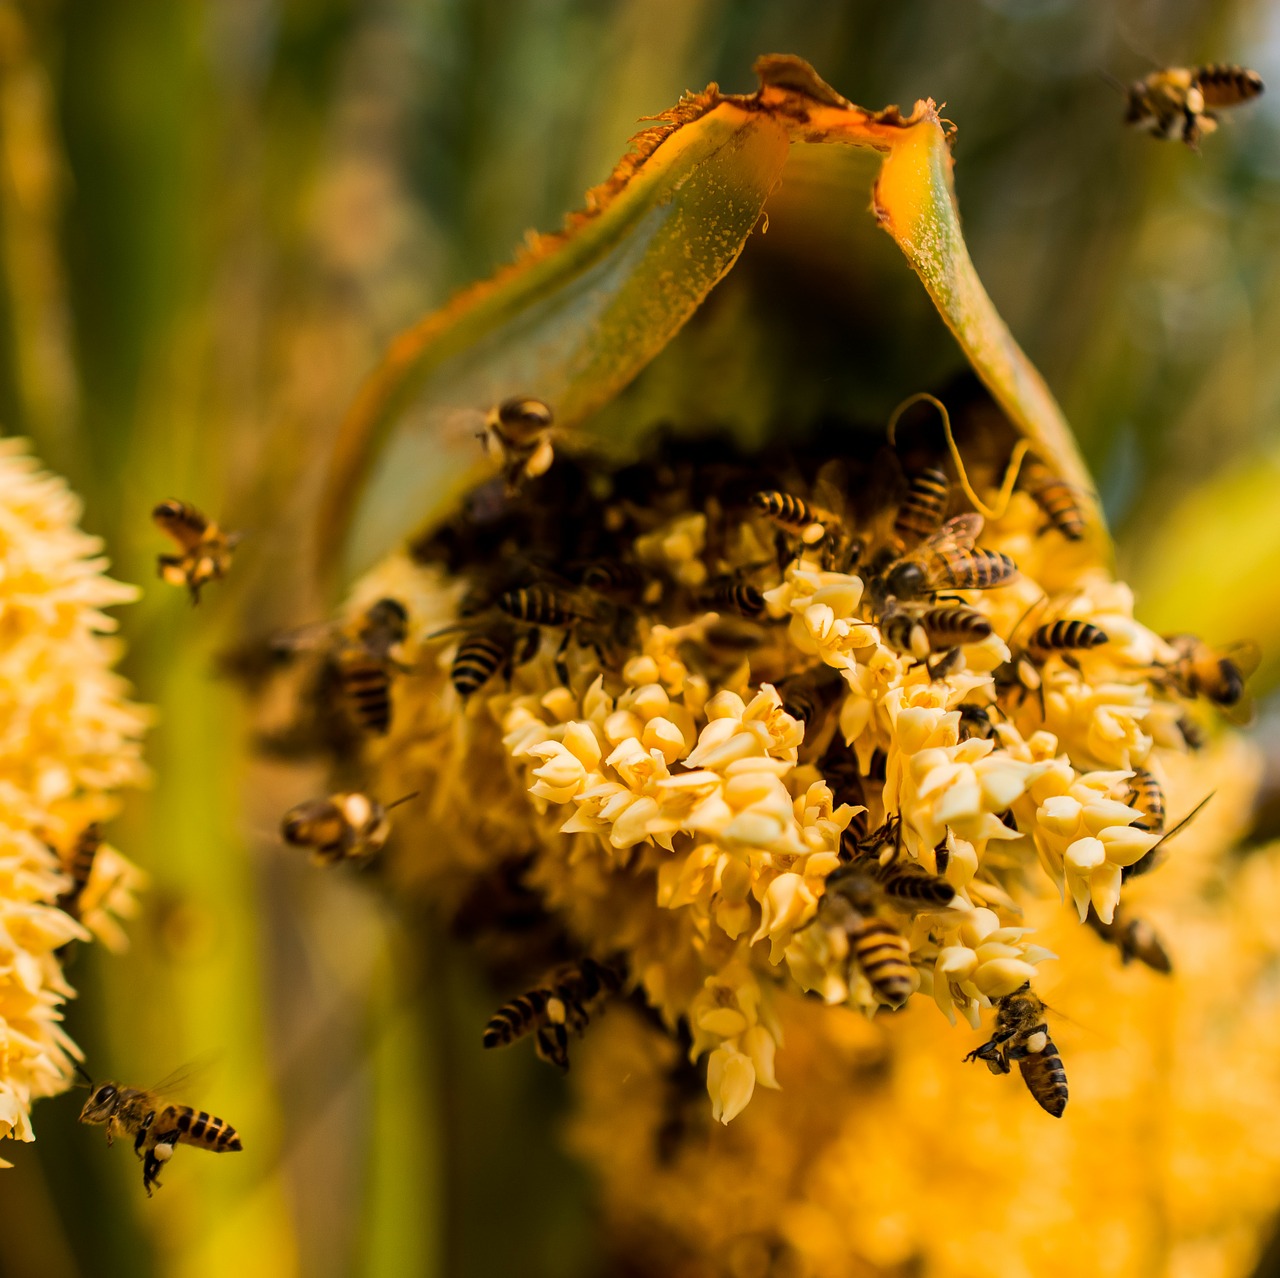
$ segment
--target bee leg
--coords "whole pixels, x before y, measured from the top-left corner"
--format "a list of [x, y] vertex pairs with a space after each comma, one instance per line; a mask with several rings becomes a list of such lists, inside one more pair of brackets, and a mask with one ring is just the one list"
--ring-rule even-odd
[[134, 1152], [140, 1158], [144, 1158], [144, 1146], [155, 1115], [154, 1109], [142, 1123], [136, 1135], [134, 1143]]
[[549, 1024], [540, 1028], [537, 1032], [535, 1042], [535, 1050], [539, 1058], [557, 1067], [563, 1072], [567, 1072], [569, 1068], [567, 1031], [563, 1025]]
[[510, 682], [511, 674], [511, 663], [522, 665], [533, 659], [537, 654], [541, 640], [541, 633], [537, 627], [530, 627], [524, 637], [522, 645], [509, 661], [507, 678]]
[[166, 569], [176, 569], [181, 570], [183, 566], [183, 558], [179, 556], [162, 554], [157, 556], [157, 561], [158, 577], [164, 578]]
[[566, 629], [564, 635], [556, 653], [554, 667], [558, 678], [565, 687], [569, 686], [569, 672], [565, 655], [573, 636], [572, 629]]

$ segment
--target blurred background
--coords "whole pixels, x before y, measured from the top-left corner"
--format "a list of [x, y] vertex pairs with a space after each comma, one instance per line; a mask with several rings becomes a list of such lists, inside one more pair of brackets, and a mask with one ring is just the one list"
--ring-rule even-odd
[[[567, 1093], [529, 1053], [482, 1054], [478, 1034], [494, 1000], [447, 941], [428, 936], [356, 876], [320, 876], [274, 842], [282, 782], [245, 750], [244, 711], [233, 687], [211, 675], [211, 653], [255, 619], [215, 586], [199, 609], [152, 582], [158, 539], [147, 512], [163, 496], [183, 497], [272, 545], [279, 565], [314, 500], [314, 468], [357, 386], [393, 333], [509, 258], [527, 228], [552, 229], [623, 152], [638, 120], [711, 81], [747, 93], [758, 53], [797, 52], [847, 97], [870, 108], [932, 95], [957, 124], [957, 189], [971, 254], [998, 308], [1060, 399], [1097, 477], [1144, 620], [1166, 630], [1194, 623], [1212, 641], [1252, 636], [1280, 654], [1275, 575], [1280, 569], [1280, 438], [1280, 6], [1247, 0], [1102, 6], [1083, 0], [942, 0], [894, 5], [813, 0], [204, 0], [0, 3], [0, 420], [83, 494], [87, 529], [105, 537], [116, 575], [147, 587], [142, 603], [123, 611], [127, 672], [161, 717], [147, 749], [157, 777], [109, 834], [153, 881], [123, 958], [83, 950], [68, 976], [81, 992], [67, 1019], [94, 1072], [143, 1086], [193, 1058], [211, 1061], [193, 1100], [234, 1122], [247, 1146], [235, 1159], [180, 1157], [155, 1201], [144, 1198], [132, 1154], [75, 1123], [80, 1093], [36, 1107], [37, 1144], [4, 1148], [17, 1169], [0, 1174], [0, 1274], [184, 1275], [601, 1275], [590, 1184], [555, 1143]], [[1128, 81], [1161, 64], [1236, 61], [1258, 70], [1273, 92], [1228, 116], [1200, 154], [1124, 130], [1122, 98], [1102, 73]], [[910, 357], [917, 329], [936, 344], [936, 322], [905, 262], [867, 276], [887, 342]], [[882, 412], [902, 397], [898, 371], [866, 396]], [[929, 377], [961, 364], [957, 351], [919, 355]]]

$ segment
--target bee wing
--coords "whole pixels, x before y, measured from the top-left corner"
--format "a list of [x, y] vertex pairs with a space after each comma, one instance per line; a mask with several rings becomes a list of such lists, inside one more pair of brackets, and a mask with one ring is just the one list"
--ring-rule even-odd
[[924, 543], [922, 550], [935, 550], [945, 546], [953, 546], [966, 550], [973, 549], [984, 525], [983, 517], [976, 512], [968, 512], [949, 519]]
[[279, 632], [268, 639], [270, 652], [281, 655], [321, 651], [331, 645], [340, 628], [337, 624], [330, 622], [316, 622], [290, 630]]
[[1249, 678], [1258, 668], [1261, 662], [1262, 654], [1260, 646], [1255, 641], [1239, 641], [1227, 646], [1223, 652], [1223, 656], [1230, 660], [1244, 678]]
[[1246, 693], [1232, 705], [1218, 707], [1224, 717], [1235, 726], [1245, 728], [1252, 726], [1257, 718], [1257, 705], [1253, 697]]
[[1149, 851], [1146, 855], [1151, 856], [1166, 843], [1183, 830], [1195, 818], [1214, 796], [1214, 792], [1210, 792], [1189, 812], [1174, 825], [1163, 833], [1160, 839]]
[[203, 1054], [180, 1066], [147, 1089], [148, 1093], [156, 1097], [170, 1096], [189, 1089], [192, 1084], [199, 1084], [207, 1080], [211, 1074], [220, 1053], [215, 1050]]
[[825, 463], [818, 471], [812, 490], [812, 503], [814, 507], [842, 518], [846, 515], [849, 503], [847, 498], [848, 484], [847, 470], [842, 460], [834, 459]]

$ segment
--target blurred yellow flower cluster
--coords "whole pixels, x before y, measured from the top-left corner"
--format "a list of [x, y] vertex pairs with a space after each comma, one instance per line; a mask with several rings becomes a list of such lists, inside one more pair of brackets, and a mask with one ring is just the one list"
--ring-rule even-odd
[[116, 812], [115, 790], [144, 781], [140, 740], [149, 719], [145, 710], [129, 701], [127, 683], [112, 671], [120, 646], [109, 637], [116, 623], [102, 610], [135, 599], [136, 590], [107, 578], [99, 540], [77, 529], [81, 505], [60, 479], [41, 472], [21, 440], [0, 440], [0, 787], [0, 1134], [31, 1141], [30, 1102], [66, 1090], [78, 1050], [60, 1027], [62, 1002], [75, 994], [62, 973], [60, 950], [69, 943], [98, 937], [115, 949], [124, 943], [116, 917], [130, 913], [140, 873], [92, 832], [93, 850], [78, 879], [71, 872], [78, 845], [92, 827]]

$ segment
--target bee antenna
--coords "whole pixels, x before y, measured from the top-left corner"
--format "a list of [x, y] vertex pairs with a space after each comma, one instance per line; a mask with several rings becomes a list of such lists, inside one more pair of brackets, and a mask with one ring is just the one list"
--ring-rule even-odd
[[92, 1090], [94, 1086], [94, 1082], [80, 1061], [72, 1060], [73, 1070], [82, 1078], [84, 1084], [75, 1084], [78, 1086], [82, 1085]]
[[385, 805], [386, 810], [390, 810], [419, 796], [421, 791], [415, 791], [407, 794], [392, 802]]

